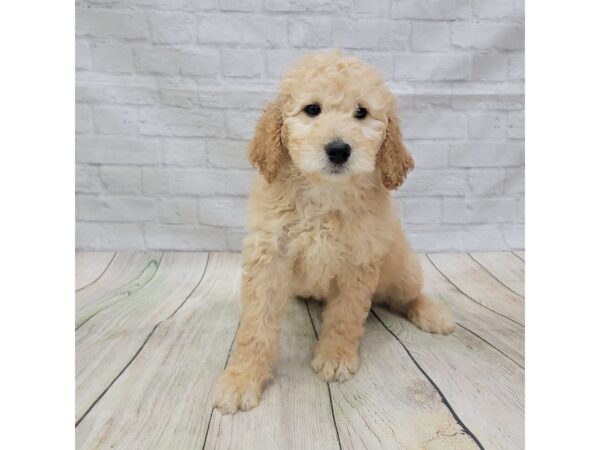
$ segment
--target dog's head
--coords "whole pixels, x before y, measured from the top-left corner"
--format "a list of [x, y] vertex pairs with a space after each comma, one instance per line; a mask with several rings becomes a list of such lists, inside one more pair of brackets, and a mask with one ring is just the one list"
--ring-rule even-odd
[[344, 57], [338, 52], [308, 56], [286, 74], [281, 83], [280, 92], [276, 100], [269, 104], [257, 124], [254, 137], [250, 144], [249, 151], [250, 160], [269, 183], [273, 181], [281, 164], [288, 158], [303, 173], [309, 176], [331, 181], [350, 180], [352, 175], [379, 171], [383, 184], [389, 189], [395, 189], [403, 182], [407, 174], [413, 167], [413, 160], [403, 144], [394, 97], [384, 85], [382, 78], [375, 70], [354, 57]]

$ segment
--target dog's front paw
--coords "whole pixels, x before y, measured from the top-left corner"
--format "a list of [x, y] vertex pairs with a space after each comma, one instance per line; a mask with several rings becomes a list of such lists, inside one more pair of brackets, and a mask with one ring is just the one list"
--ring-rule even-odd
[[321, 349], [317, 349], [311, 362], [311, 366], [315, 372], [321, 376], [326, 381], [334, 381], [343, 382], [349, 380], [358, 369], [360, 360], [357, 352], [345, 352], [338, 350], [330, 351]]
[[218, 408], [225, 414], [233, 414], [239, 410], [245, 411], [253, 408], [258, 405], [263, 389], [263, 382], [260, 381], [260, 377], [253, 376], [253, 374], [231, 368], [227, 368], [220, 377], [215, 387], [213, 405]]

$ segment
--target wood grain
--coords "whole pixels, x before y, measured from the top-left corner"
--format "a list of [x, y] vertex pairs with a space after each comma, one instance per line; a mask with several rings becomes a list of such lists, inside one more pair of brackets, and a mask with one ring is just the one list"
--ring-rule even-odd
[[[172, 317], [166, 318], [160, 323], [140, 353], [79, 425], [76, 430], [77, 447], [81, 449], [112, 448], [134, 449], [202, 449], [211, 414], [210, 390], [216, 378], [224, 367], [238, 323], [240, 310], [240, 257], [236, 254], [213, 254], [210, 258], [204, 279], [185, 303]], [[183, 268], [178, 268], [182, 273], [187, 271]]]
[[385, 310], [377, 308], [376, 314], [390, 331], [401, 340], [418, 363], [440, 389], [457, 414], [465, 424], [477, 437], [485, 448], [510, 450], [524, 448], [524, 370], [506, 358], [498, 357], [497, 352], [484, 342], [459, 327], [453, 335], [447, 336], [434, 335], [423, 332], [407, 321]]
[[468, 297], [495, 312], [502, 315], [524, 326], [524, 299], [508, 289], [485, 270], [467, 254], [428, 254], [429, 259], [449, 280], [453, 284]]
[[[365, 333], [361, 343], [361, 366], [353, 378], [344, 383], [330, 383], [331, 393], [342, 448], [364, 449], [385, 448], [418, 449], [423, 448], [472, 449], [479, 448], [475, 442], [457, 422], [436, 390], [413, 362], [406, 351], [399, 343], [371, 314], [366, 322]], [[311, 302], [310, 310], [318, 332], [320, 326], [321, 306]]]
[[424, 275], [424, 290], [430, 297], [447, 305], [451, 310], [458, 324], [487, 342], [523, 368], [525, 362], [524, 345], [525, 331], [524, 327], [483, 307], [469, 298], [461, 292], [440, 273], [432, 264], [426, 256], [420, 254], [420, 259]]
[[148, 283], [157, 272], [162, 253], [118, 252], [110, 266], [98, 281], [77, 292], [76, 297], [76, 329], [95, 314], [115, 303], [127, 298]]
[[98, 252], [76, 251], [75, 256], [75, 286], [76, 290], [81, 289], [96, 281], [103, 273], [105, 271], [115, 255], [115, 252]]
[[114, 448], [191, 449], [202, 448], [212, 410], [210, 391], [216, 378], [223, 368], [233, 341], [239, 317], [240, 265], [240, 257], [236, 254], [214, 254], [210, 257], [204, 280], [176, 314], [160, 323], [138, 356], [76, 429], [77, 448]]
[[[309, 365], [313, 347], [316, 341], [305, 302], [298, 300], [293, 300], [288, 308], [286, 321], [282, 330], [280, 356], [275, 372], [275, 377], [265, 391], [258, 407], [252, 411], [225, 416], [215, 409], [207, 437], [205, 449], [240, 449], [248, 446], [248, 436], [252, 436], [252, 447], [259, 449], [279, 448], [292, 449], [329, 449], [338, 448], [335, 426], [333, 420], [326, 382], [315, 375]], [[265, 418], [269, 418], [266, 427]]]
[[135, 355], [155, 326], [171, 314], [181, 305], [194, 289], [202, 277], [206, 266], [207, 254], [201, 253], [166, 253], [157, 272], [148, 283], [121, 301], [99, 312], [76, 331], [76, 420], [80, 419]]
[[502, 284], [521, 297], [525, 297], [525, 282], [524, 284], [525, 272], [524, 263], [519, 257], [512, 253], [508, 252], [488, 252], [486, 253], [471, 253], [471, 256]]

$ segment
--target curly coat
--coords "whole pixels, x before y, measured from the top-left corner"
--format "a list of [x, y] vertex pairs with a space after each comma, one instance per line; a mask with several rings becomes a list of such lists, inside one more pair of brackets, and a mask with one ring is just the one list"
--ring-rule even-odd
[[[381, 304], [405, 316], [423, 330], [445, 334], [453, 331], [454, 324], [447, 310], [422, 294], [423, 277], [417, 256], [412, 251], [394, 211], [389, 192], [402, 184], [414, 163], [403, 142], [394, 98], [377, 72], [359, 60], [336, 53], [308, 56], [284, 76], [278, 97], [267, 106], [256, 126], [255, 135], [249, 146], [249, 159], [262, 176], [257, 178], [250, 195], [250, 231], [244, 242], [242, 298], [244, 307], [233, 356], [216, 387], [215, 404], [227, 414], [257, 406], [261, 394], [271, 377], [276, 357], [278, 336], [287, 302], [294, 296], [318, 298], [326, 302], [320, 336], [310, 365], [326, 381], [346, 381], [359, 367], [359, 341], [372, 303]], [[334, 138], [351, 144], [352, 152], [343, 173], [331, 172], [323, 147]], [[304, 111], [305, 105], [318, 102], [323, 112], [317, 117], [309, 117]], [[358, 121], [353, 114], [358, 104], [368, 110], [368, 116]]]

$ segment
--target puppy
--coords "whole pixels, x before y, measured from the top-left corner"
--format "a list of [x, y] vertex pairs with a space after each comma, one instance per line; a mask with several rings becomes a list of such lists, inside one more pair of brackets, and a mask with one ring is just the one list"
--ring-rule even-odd
[[359, 368], [359, 342], [364, 330], [364, 324], [372, 304], [384, 305], [402, 314], [424, 331], [446, 334], [453, 331], [454, 324], [448, 310], [424, 296], [422, 272], [417, 256], [412, 251], [394, 211], [389, 191], [399, 187], [413, 166], [413, 160], [403, 143], [394, 98], [377, 72], [356, 58], [336, 53], [309, 55], [283, 77], [277, 98], [269, 104], [258, 121], [249, 149], [249, 160], [260, 172], [249, 196], [250, 232], [244, 241], [242, 292], [243, 310], [234, 354], [216, 386], [214, 402], [225, 414], [255, 408], [272, 373], [277, 351], [278, 336], [287, 302], [294, 296], [319, 298], [325, 302], [322, 325], [311, 366], [325, 380], [342, 382], [349, 379]]

